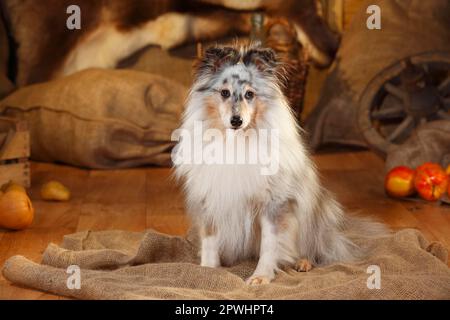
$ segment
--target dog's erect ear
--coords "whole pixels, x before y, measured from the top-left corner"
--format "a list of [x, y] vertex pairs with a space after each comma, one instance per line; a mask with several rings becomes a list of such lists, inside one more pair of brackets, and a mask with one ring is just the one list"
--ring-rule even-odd
[[231, 47], [211, 47], [206, 50], [203, 57], [197, 64], [197, 76], [209, 74], [213, 74], [217, 72], [222, 69], [226, 65], [230, 65], [238, 63], [240, 58], [239, 51]]
[[243, 61], [246, 66], [253, 64], [261, 71], [264, 72], [275, 73], [276, 69], [279, 64], [275, 53], [272, 49], [268, 48], [254, 48], [256, 49], [251, 49], [245, 53], [244, 58], [243, 56]]

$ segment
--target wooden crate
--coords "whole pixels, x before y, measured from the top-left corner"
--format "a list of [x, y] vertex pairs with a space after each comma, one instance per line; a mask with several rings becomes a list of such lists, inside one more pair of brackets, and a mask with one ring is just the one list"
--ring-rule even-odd
[[26, 187], [30, 187], [30, 166], [29, 162], [30, 150], [30, 136], [26, 121], [3, 117], [0, 117], [0, 186], [11, 181], [22, 185]]

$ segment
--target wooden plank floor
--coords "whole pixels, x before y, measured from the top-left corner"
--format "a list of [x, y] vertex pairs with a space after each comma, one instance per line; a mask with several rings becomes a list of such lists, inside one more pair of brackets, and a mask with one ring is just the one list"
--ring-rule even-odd
[[[19, 254], [39, 262], [42, 254], [49, 242], [60, 243], [63, 235], [85, 230], [120, 229], [138, 231], [150, 228], [166, 233], [180, 235], [184, 234], [188, 227], [188, 220], [184, 213], [182, 193], [170, 178], [170, 170], [159, 168], [145, 168], [121, 170], [97, 171], [82, 170], [66, 166], [38, 163], [32, 163], [32, 186], [30, 192], [36, 213], [34, 224], [27, 230], [16, 232], [0, 230], [0, 266], [7, 258]], [[395, 229], [408, 228], [419, 228], [430, 241], [440, 241], [450, 248], [450, 207], [441, 207], [431, 204], [399, 201], [387, 198], [383, 190], [383, 162], [372, 153], [364, 151], [326, 154], [314, 156], [324, 183], [349, 210], [380, 218]], [[51, 179], [57, 179], [70, 188], [74, 198], [68, 203], [53, 203], [40, 200], [39, 189], [42, 183]], [[0, 299], [59, 299], [55, 296], [12, 285], [0, 275]]]

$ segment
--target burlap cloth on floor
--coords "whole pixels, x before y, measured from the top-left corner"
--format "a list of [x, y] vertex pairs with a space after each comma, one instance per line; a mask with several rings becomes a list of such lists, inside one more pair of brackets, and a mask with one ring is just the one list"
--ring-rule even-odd
[[[450, 299], [450, 271], [446, 263], [448, 255], [447, 250], [439, 243], [428, 243], [419, 231], [407, 229], [388, 237], [369, 240], [366, 244], [373, 248], [371, 256], [363, 261], [352, 264], [337, 264], [313, 270], [307, 273], [297, 273], [291, 270], [279, 274], [273, 283], [257, 287], [248, 287], [243, 280], [254, 271], [255, 263], [249, 261], [230, 268], [215, 269], [198, 266], [196, 240], [192, 237], [183, 238], [165, 235], [150, 230], [142, 233], [121, 231], [82, 232], [66, 236], [61, 246], [50, 244], [44, 253], [42, 264], [37, 264], [21, 256], [14, 256], [4, 264], [3, 276], [14, 283], [63, 296], [85, 299], [439, 299]], [[81, 269], [81, 289], [72, 291], [66, 286], [69, 275], [66, 271], [69, 265], [78, 265]], [[367, 267], [376, 264], [381, 270], [381, 289], [368, 289], [367, 284]]]

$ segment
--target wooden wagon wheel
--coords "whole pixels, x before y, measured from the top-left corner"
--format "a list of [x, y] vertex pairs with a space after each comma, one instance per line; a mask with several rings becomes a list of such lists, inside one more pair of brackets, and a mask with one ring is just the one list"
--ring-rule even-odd
[[445, 119], [450, 120], [450, 53], [428, 53], [403, 60], [380, 73], [368, 86], [361, 97], [358, 118], [359, 126], [369, 146], [384, 156], [390, 146], [402, 144], [410, 136], [416, 127], [427, 122]]

